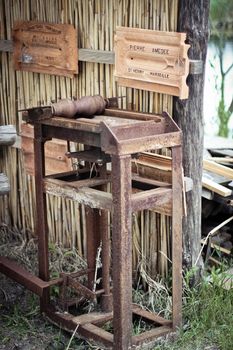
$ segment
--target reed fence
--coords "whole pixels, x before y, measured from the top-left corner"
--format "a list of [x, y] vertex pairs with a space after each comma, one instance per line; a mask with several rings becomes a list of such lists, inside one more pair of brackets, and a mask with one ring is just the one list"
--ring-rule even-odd
[[[114, 34], [117, 25], [159, 30], [176, 31], [177, 25], [177, 14], [178, 0], [0, 0], [0, 39], [10, 40], [12, 28], [15, 20], [35, 20], [56, 23], [66, 23], [73, 24], [78, 30], [78, 47], [110, 51], [114, 50]], [[109, 64], [102, 64], [86, 62], [79, 62], [79, 74], [73, 79], [63, 77], [27, 72], [14, 71], [12, 53], [0, 52], [0, 124], [15, 124], [20, 135], [21, 115], [17, 110], [39, 105], [47, 105], [53, 100], [99, 94], [105, 97], [118, 96], [126, 96], [121, 103], [122, 108], [139, 111], [159, 113], [163, 111], [172, 112], [172, 97], [165, 95], [128, 88], [118, 87], [114, 78], [114, 66]], [[18, 229], [26, 240], [34, 234], [34, 178], [25, 173], [22, 153], [20, 149], [13, 148], [1, 149], [0, 169], [8, 175], [11, 185], [11, 194], [0, 203], [0, 221], [5, 224]], [[139, 264], [153, 279], [157, 273], [163, 276], [167, 276], [170, 253], [170, 218], [148, 211], [144, 211], [133, 215], [133, 267], [136, 272]], [[51, 241], [70, 247], [76, 247], [80, 255], [85, 257], [85, 212], [83, 206], [68, 200], [48, 196], [48, 222]]]

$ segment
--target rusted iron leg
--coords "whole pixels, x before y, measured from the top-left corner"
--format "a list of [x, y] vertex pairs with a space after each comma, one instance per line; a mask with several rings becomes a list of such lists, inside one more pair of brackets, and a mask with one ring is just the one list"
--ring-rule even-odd
[[103, 294], [101, 299], [102, 309], [104, 312], [108, 312], [112, 311], [112, 295], [110, 289], [110, 241], [108, 225], [108, 212], [103, 210], [101, 211], [100, 222], [101, 231], [102, 247], [102, 283], [104, 291], [104, 294]]
[[[104, 293], [101, 298], [101, 307], [104, 312], [108, 312], [112, 311], [112, 294], [110, 290], [110, 238], [108, 220], [108, 212], [105, 210], [101, 210], [99, 218], [99, 226], [101, 231], [102, 251], [102, 286], [104, 290]], [[106, 178], [107, 174], [106, 164], [104, 164], [99, 168], [100, 178]], [[107, 185], [103, 185], [99, 187], [103, 191], [107, 191]]]
[[182, 150], [181, 146], [177, 146], [172, 148], [172, 190], [173, 194], [172, 201], [172, 305], [172, 312], [173, 328], [180, 327], [182, 320], [182, 215], [183, 211], [182, 204]]
[[87, 243], [87, 264], [89, 269], [91, 269], [91, 270], [88, 274], [88, 286], [91, 290], [93, 289], [95, 272], [96, 262], [96, 258], [97, 250], [100, 244], [100, 238], [99, 217], [99, 212], [97, 209], [89, 208], [91, 207], [86, 207], [86, 221]]
[[112, 184], [113, 206], [113, 218], [112, 241], [113, 268], [113, 310], [114, 344], [113, 349], [118, 350], [125, 350], [130, 348], [132, 340], [132, 250], [131, 227], [131, 157], [127, 155], [128, 156], [112, 156]]
[[[43, 190], [43, 178], [45, 174], [44, 142], [42, 132], [42, 127], [39, 123], [35, 123], [34, 130], [34, 144], [35, 166], [35, 179], [36, 201], [36, 234], [38, 238], [38, 252], [39, 272], [39, 276], [42, 280], [47, 281], [49, 280], [49, 270], [48, 247], [48, 231], [47, 224], [46, 201], [46, 196]], [[46, 310], [46, 306], [48, 306], [49, 300], [49, 288], [43, 294], [43, 295], [40, 299], [40, 304], [42, 312]]]

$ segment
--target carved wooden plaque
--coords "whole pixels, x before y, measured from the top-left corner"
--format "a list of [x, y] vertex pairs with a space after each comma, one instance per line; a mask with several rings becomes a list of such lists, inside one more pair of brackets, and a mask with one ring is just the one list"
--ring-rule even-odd
[[76, 73], [78, 73], [78, 60], [77, 37], [77, 32], [73, 26], [68, 24], [53, 24], [41, 22], [29, 21], [20, 21], [15, 23], [13, 30], [14, 58], [14, 66], [16, 70], [28, 71], [72, 77]]
[[117, 27], [115, 39], [115, 75], [119, 85], [178, 96], [182, 99], [188, 98], [188, 87], [186, 83], [186, 79], [189, 72], [189, 61], [187, 53], [190, 46], [185, 43], [186, 33], [167, 32], [125, 27]]

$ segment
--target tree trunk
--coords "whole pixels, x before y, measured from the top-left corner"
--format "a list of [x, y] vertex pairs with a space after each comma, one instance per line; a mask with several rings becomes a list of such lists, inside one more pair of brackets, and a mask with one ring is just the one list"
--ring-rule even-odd
[[10, 185], [8, 179], [6, 175], [2, 173], [0, 173], [0, 196], [8, 194], [10, 190]]
[[[179, 0], [178, 32], [187, 32], [187, 43], [191, 45], [188, 54], [190, 59], [199, 60], [203, 60], [203, 73], [198, 75], [189, 75], [187, 82], [189, 89], [189, 98], [186, 100], [175, 99], [174, 104], [174, 117], [183, 132], [183, 148], [184, 170], [185, 175], [191, 177], [194, 183], [193, 191], [187, 193], [187, 199], [188, 215], [183, 222], [183, 237], [184, 259], [184, 265], [189, 268], [195, 264], [200, 249], [201, 229], [201, 190], [203, 142], [203, 98], [204, 76], [204, 68], [206, 57], [208, 37], [209, 0]], [[197, 264], [201, 266], [201, 260]]]

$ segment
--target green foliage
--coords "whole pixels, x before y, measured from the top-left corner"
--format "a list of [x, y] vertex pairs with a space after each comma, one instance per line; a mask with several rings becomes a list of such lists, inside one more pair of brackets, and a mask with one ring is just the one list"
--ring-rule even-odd
[[225, 83], [226, 77], [229, 73], [233, 67], [233, 63], [226, 69], [224, 69], [223, 64], [223, 57], [225, 45], [228, 39], [233, 37], [232, 23], [233, 13], [233, 1], [225, 0], [211, 0], [210, 5], [210, 12], [211, 34], [211, 39], [215, 44], [218, 49], [218, 55], [220, 70], [220, 76], [217, 77], [218, 85], [220, 92], [220, 98], [217, 110], [218, 114], [219, 127], [218, 134], [219, 136], [228, 137], [229, 133], [228, 124], [233, 111], [233, 97], [229, 107], [226, 106], [225, 97]]
[[173, 343], [166, 343], [154, 349], [156, 350], [192, 350], [203, 350], [209, 345], [214, 345], [223, 350], [232, 350], [233, 338], [233, 289], [229, 290], [225, 290], [223, 287], [223, 281], [225, 277], [220, 270], [213, 269], [210, 276], [202, 281], [197, 288], [189, 288], [187, 283], [185, 283], [186, 287], [185, 291], [183, 313], [185, 326], [180, 331], [177, 341]]
[[227, 37], [228, 36], [232, 36], [233, 33], [227, 31], [229, 23], [232, 23], [233, 11], [233, 2], [228, 0], [211, 0], [210, 3], [210, 15], [211, 25], [212, 35], [216, 36], [220, 36], [223, 35]]
[[[15, 344], [19, 344], [19, 348], [53, 350], [64, 350], [69, 342], [70, 336], [44, 319], [40, 313], [39, 302], [39, 298], [27, 291], [25, 300], [23, 297], [23, 303], [16, 303], [6, 308], [2, 306], [0, 312], [0, 349], [2, 349], [1, 345], [4, 345], [3, 349], [10, 349], [17, 348]], [[73, 343], [74, 347], [70, 348], [70, 350], [75, 349], [83, 350], [87, 348], [86, 344], [82, 341], [74, 339]], [[25, 344], [22, 348], [20, 344]]]
[[230, 119], [232, 113], [231, 110], [226, 108], [225, 103], [223, 99], [222, 98], [219, 102], [218, 108], [219, 126], [219, 130], [218, 135], [224, 137], [228, 137], [229, 131], [228, 127], [228, 123]]
[[233, 4], [231, 1], [227, 0], [211, 0], [210, 3], [210, 15], [212, 20], [219, 21], [226, 21], [231, 16], [233, 9]]

